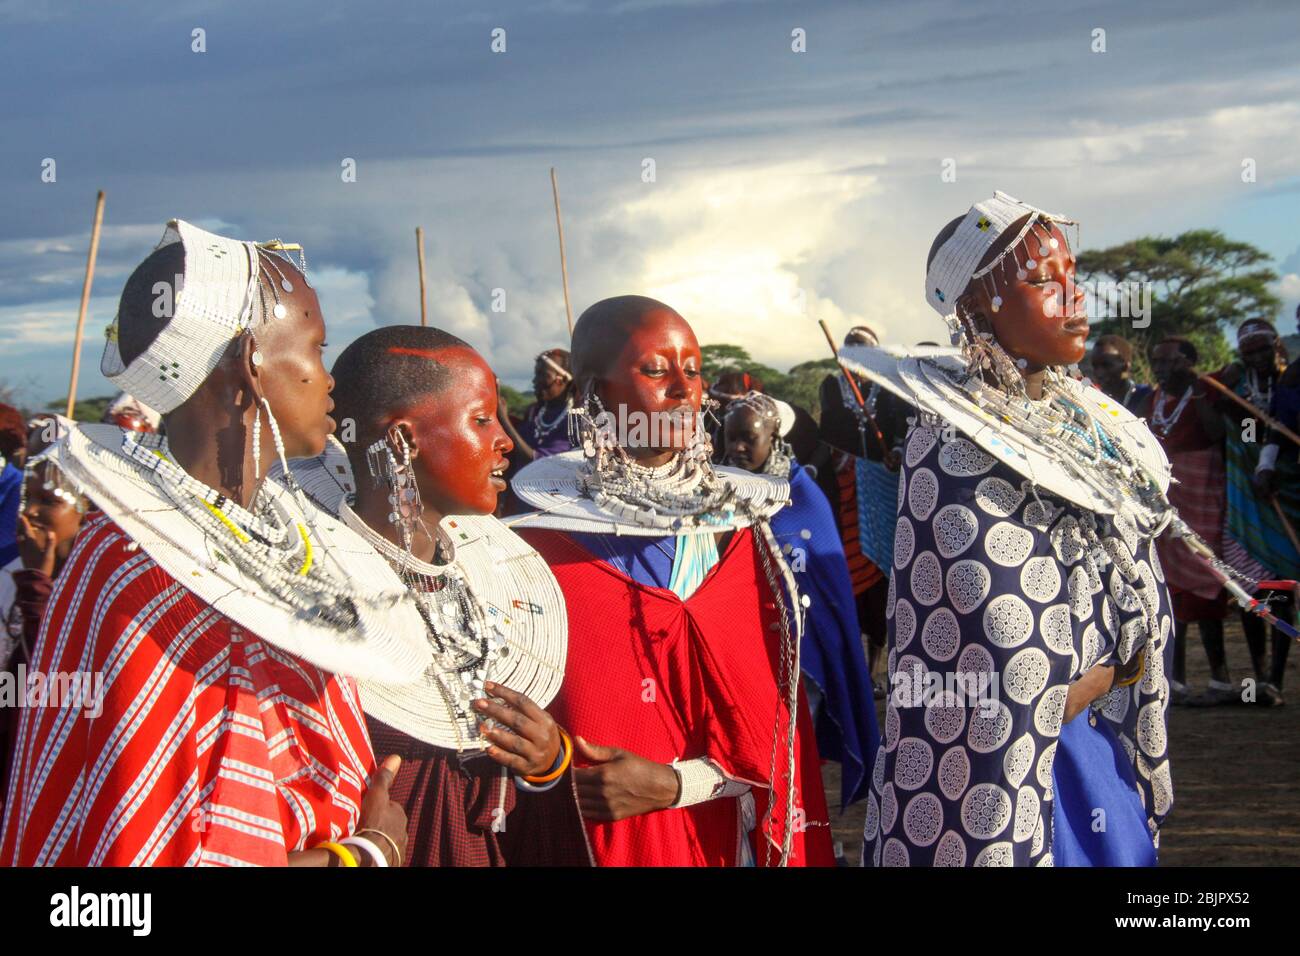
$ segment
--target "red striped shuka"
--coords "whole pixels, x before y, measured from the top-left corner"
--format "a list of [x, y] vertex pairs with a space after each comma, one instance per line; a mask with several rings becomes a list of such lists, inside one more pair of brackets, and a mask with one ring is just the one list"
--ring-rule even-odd
[[836, 509], [846, 561], [848, 565], [852, 590], [855, 597], [865, 592], [883, 579], [883, 573], [862, 551], [859, 519], [856, 471], [856, 457], [837, 450], [834, 454], [835, 477], [839, 496]]
[[0, 831], [0, 865], [287, 865], [287, 853], [350, 834], [356, 825], [366, 781], [375, 764], [354, 681], [327, 673], [266, 643], [221, 614], [169, 576], [111, 520], [100, 513], [87, 520], [58, 579], [29, 666], [47, 675], [74, 672], [102, 675], [102, 713], [93, 702], [27, 707], [22, 711], [10, 788]]

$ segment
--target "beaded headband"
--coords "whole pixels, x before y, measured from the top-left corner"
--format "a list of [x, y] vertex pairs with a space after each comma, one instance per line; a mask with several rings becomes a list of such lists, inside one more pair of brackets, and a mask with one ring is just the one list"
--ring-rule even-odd
[[[163, 237], [155, 250], [180, 242], [184, 256], [182, 279], [172, 291], [172, 316], [152, 343], [129, 364], [123, 361], [118, 344], [118, 318], [109, 328], [100, 370], [115, 385], [162, 414], [169, 413], [193, 395], [221, 361], [231, 342], [269, 312], [280, 318], [287, 312], [279, 300], [279, 288], [292, 293], [293, 285], [275, 263], [276, 257], [262, 250], [284, 251], [301, 248], [275, 242], [258, 244], [215, 235], [178, 218], [168, 222]], [[275, 304], [269, 311], [258, 294], [263, 270], [276, 272], [268, 281]]]
[[542, 362], [554, 372], [563, 378], [567, 381], [572, 381], [573, 375], [550, 358], [548, 353], [544, 352], [537, 355], [537, 360]]
[[1259, 319], [1255, 320], [1249, 320], [1240, 326], [1237, 333], [1237, 341], [1239, 346], [1253, 340], [1262, 338], [1271, 340], [1275, 340], [1278, 336], [1276, 329], [1273, 325], [1265, 320]]
[[[985, 277], [1010, 253], [1017, 248], [1040, 220], [1065, 224], [1076, 224], [1075, 222], [1024, 203], [1000, 191], [995, 191], [994, 197], [973, 205], [955, 231], [937, 250], [926, 275], [926, 299], [933, 308], [945, 317], [955, 313], [956, 303], [972, 279]], [[1015, 221], [1030, 213], [1038, 214], [1025, 223], [1016, 237], [997, 258], [982, 269], [976, 270], [983, 257]], [[1026, 264], [1031, 269], [1035, 264], [1031, 249]]]

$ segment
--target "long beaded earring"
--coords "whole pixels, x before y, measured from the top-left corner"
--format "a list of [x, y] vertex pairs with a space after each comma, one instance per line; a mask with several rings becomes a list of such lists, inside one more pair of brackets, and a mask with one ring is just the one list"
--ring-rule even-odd
[[272, 434], [278, 460], [285, 476], [291, 476], [278, 424], [272, 413], [268, 398], [262, 397], [261, 404], [265, 408], [268, 424]]
[[252, 448], [254, 468], [254, 478], [259, 480], [261, 472], [261, 420], [262, 406], [259, 404], [255, 406], [255, 418], [252, 429]]
[[[412, 458], [410, 447], [400, 429], [393, 428], [385, 438], [378, 440], [367, 448], [367, 464], [372, 477], [377, 483], [382, 481], [388, 485], [388, 502], [391, 508], [387, 519], [401, 532], [404, 549], [410, 554], [415, 530], [419, 526], [423, 508], [418, 487], [411, 464]], [[395, 443], [403, 459], [399, 462], [393, 449]]]

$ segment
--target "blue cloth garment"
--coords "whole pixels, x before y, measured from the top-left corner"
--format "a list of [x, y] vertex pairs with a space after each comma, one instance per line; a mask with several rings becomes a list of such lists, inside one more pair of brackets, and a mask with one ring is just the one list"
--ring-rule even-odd
[[885, 574], [889, 576], [893, 563], [893, 545], [896, 525], [899, 472], [890, 471], [883, 463], [859, 457], [856, 461], [856, 477], [860, 544], [863, 554]]
[[7, 461], [0, 473], [0, 568], [8, 564], [19, 554], [16, 537], [18, 513], [23, 479], [23, 472]]
[[1135, 867], [1156, 865], [1156, 851], [1147, 829], [1146, 813], [1139, 797], [1132, 763], [1110, 726], [1087, 710], [1062, 726], [1053, 766], [1053, 853], [1055, 865], [1068, 867], [1107, 866]]
[[820, 691], [823, 701], [816, 729], [820, 756], [841, 762], [841, 808], [864, 797], [869, 790], [871, 762], [879, 744], [874, 699], [847, 566], [836, 519], [825, 496], [815, 481], [797, 462], [793, 462], [790, 475], [791, 505], [777, 513], [771, 521], [773, 532], [793, 570], [801, 595], [809, 598], [801, 651], [801, 673]]

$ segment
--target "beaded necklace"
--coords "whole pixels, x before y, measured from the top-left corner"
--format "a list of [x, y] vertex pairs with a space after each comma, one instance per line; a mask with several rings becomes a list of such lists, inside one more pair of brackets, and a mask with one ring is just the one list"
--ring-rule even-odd
[[1166, 398], [1162, 389], [1158, 389], [1153, 397], [1152, 412], [1152, 424], [1161, 438], [1167, 437], [1182, 415], [1193, 394], [1193, 386], [1189, 385], [1171, 415], [1164, 412]]
[[[617, 441], [609, 428], [600, 426], [585, 408], [573, 411], [570, 421], [586, 460], [577, 480], [579, 489], [605, 512], [641, 525], [675, 533], [695, 527], [732, 525], [741, 502], [734, 488], [721, 480], [711, 465], [712, 445], [698, 414], [694, 419], [694, 428], [689, 446], [660, 467], [645, 466], [635, 461]], [[591, 399], [600, 409], [599, 399], [593, 395]]]
[[[323, 621], [340, 630], [357, 626], [356, 588], [332, 575], [317, 560], [308, 527], [288, 513], [262, 486], [254, 497], [253, 513], [191, 476], [172, 461], [165, 438], [123, 431], [122, 448], [125, 456], [143, 468], [160, 492], [211, 541], [220, 542], [212, 552], [213, 560], [232, 563], [246, 577], [301, 614]], [[302, 515], [310, 513], [304, 500], [298, 502]]]
[[470, 706], [472, 700], [486, 696], [484, 685], [494, 662], [503, 660], [510, 652], [505, 636], [498, 626], [489, 626], [485, 609], [456, 561], [432, 564], [419, 560], [369, 527], [345, 502], [339, 508], [342, 520], [385, 558], [416, 599], [427, 630], [434, 659], [426, 673], [434, 678], [461, 743], [478, 738], [480, 717]]
[[566, 399], [564, 405], [558, 412], [553, 420], [548, 423], [544, 418], [544, 404], [539, 402], [531, 416], [535, 441], [539, 442], [547, 437], [568, 419], [573, 407], [571, 399]]
[[1258, 373], [1252, 368], [1247, 374], [1245, 382], [1247, 391], [1247, 399], [1255, 408], [1265, 411], [1270, 409], [1274, 388], [1274, 378], [1270, 375], [1267, 388], [1261, 388]]

